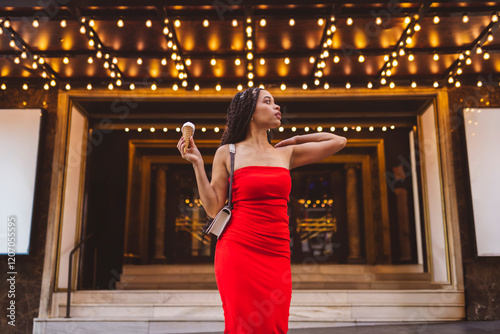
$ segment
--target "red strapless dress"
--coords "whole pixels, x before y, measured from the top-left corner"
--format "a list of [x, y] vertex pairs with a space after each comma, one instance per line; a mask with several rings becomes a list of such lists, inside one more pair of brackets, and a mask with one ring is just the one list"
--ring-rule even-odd
[[291, 282], [289, 218], [287, 214], [287, 205], [291, 188], [290, 171], [284, 167], [248, 166], [236, 170], [233, 175], [233, 208], [231, 220], [216, 245], [215, 264], [215, 271], [218, 288], [221, 296], [224, 312], [226, 334], [241, 333], [266, 334], [287, 333], [292, 286]]

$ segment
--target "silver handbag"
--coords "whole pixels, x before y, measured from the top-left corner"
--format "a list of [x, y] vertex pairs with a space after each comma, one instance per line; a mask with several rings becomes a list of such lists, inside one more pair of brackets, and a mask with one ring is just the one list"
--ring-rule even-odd
[[228, 202], [218, 213], [213, 220], [209, 220], [203, 229], [203, 233], [209, 234], [211, 233], [215, 235], [219, 238], [223, 232], [226, 226], [229, 222], [231, 217], [232, 203], [232, 188], [234, 168], [235, 146], [234, 144], [229, 144], [229, 147], [231, 159], [231, 163], [230, 180], [229, 189]]

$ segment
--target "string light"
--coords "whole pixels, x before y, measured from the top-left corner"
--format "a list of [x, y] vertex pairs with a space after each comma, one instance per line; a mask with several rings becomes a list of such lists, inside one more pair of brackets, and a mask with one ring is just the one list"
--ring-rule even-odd
[[65, 89], [69, 91], [71, 88], [71, 86], [68, 82], [65, 86]]
[[52, 87], [56, 86], [56, 81], [55, 80], [51, 80], [50, 83], [50, 84]]
[[200, 87], [197, 83], [194, 87], [195, 92], [196, 91], [199, 91]]
[[174, 26], [177, 28], [179, 28], [181, 24], [180, 20], [175, 20], [174, 22]]
[[92, 85], [89, 83], [87, 86], [88, 91], [89, 90], [92, 90]]
[[294, 132], [298, 129], [296, 127], [292, 127], [291, 130], [293, 132]]
[[434, 16], [433, 21], [434, 24], [438, 24], [440, 21], [440, 20], [439, 16], [435, 15], [437, 16]]
[[395, 83], [393, 82], [392, 81], [389, 85], [389, 86], [391, 89], [395, 88]]
[[24, 89], [22, 90], [28, 90], [28, 88], [29, 88], [27, 84], [25, 84], [27, 83], [23, 84], [22, 88]]
[[464, 13], [462, 19], [463, 23], [467, 23], [469, 22], [469, 18], [466, 13]]
[[484, 84], [481, 83], [483, 82], [479, 80], [477, 83], [477, 86], [480, 87]]
[[319, 18], [318, 21], [318, 25], [321, 26], [324, 24], [324, 20], [321, 18]]
[[436, 80], [433, 84], [433, 85], [434, 88], [438, 88], [439, 86], [439, 84]]
[[498, 17], [497, 13], [493, 13], [492, 16], [491, 20], [492, 22], [496, 22], [498, 21]]
[[414, 55], [413, 54], [409, 54], [408, 56], [408, 60], [411, 61], [415, 60], [414, 59]]
[[235, 19], [232, 20], [232, 25], [233, 27], [237, 27], [238, 25], [238, 21]]
[[221, 89], [221, 85], [219, 84], [217, 84], [215, 88], [217, 90], [215, 91], [220, 91]]
[[411, 84], [412, 89], [413, 88], [416, 88], [417, 86], [416, 82], [414, 80]]
[[263, 58], [261, 58], [259, 62], [261, 64], [259, 65], [264, 65], [265, 63], [265, 59]]
[[266, 21], [263, 17], [260, 21], [260, 26], [262, 27], [266, 26]]
[[489, 32], [487, 36], [487, 41], [490, 42], [493, 40], [493, 36], [491, 32]]
[[330, 87], [328, 83], [325, 83], [324, 85], [324, 89], [329, 89]]
[[382, 23], [382, 19], [379, 17], [377, 17], [375, 21], [375, 22], [377, 25], [381, 25]]
[[131, 90], [134, 90], [135, 88], [135, 84], [133, 83], [132, 82], [129, 86], [130, 91]]
[[343, 129], [344, 132], [347, 132], [348, 131], [348, 127], [346, 126], [344, 126]]
[[458, 79], [455, 83], [455, 85], [457, 88], [461, 86], [460, 80], [459, 82]]
[[360, 56], [359, 54], [358, 60], [361, 64], [362, 63], [365, 61], [365, 57], [361, 54]]
[[438, 61], [439, 59], [439, 55], [436, 53], [434, 53], [433, 58], [434, 61]]
[[414, 30], [417, 32], [421, 30], [421, 27], [417, 22], [414, 27]]
[[137, 64], [140, 65], [142, 65], [143, 62], [142, 58], [138, 58], [137, 60]]
[[385, 127], [384, 125], [382, 128], [382, 131], [386, 131], [387, 129], [386, 125]]
[[125, 132], [129, 132], [130, 129], [127, 127], [123, 130], [125, 130]]
[[111, 82], [108, 86], [108, 87], [109, 90], [113, 90], [114, 88], [114, 86]]
[[35, 18], [32, 23], [32, 25], [34, 28], [38, 28], [39, 27], [39, 23], [38, 19]]
[[345, 86], [346, 89], [350, 89], [351, 87], [351, 85], [348, 81]]
[[212, 58], [210, 62], [211, 65], [214, 66], [215, 66], [217, 62], [215, 58]]
[[373, 88], [373, 83], [372, 82], [368, 82], [367, 86], [369, 89]]
[[214, 130], [214, 132], [218, 133], [220, 131], [219, 127], [215, 127]]
[[306, 126], [304, 129], [305, 132], [307, 132], [311, 129], [310, 128]]
[[333, 59], [334, 63], [338, 63], [340, 60], [339, 56], [337, 55], [335, 55]]
[[320, 126], [318, 126], [317, 129], [318, 132], [322, 132], [323, 128]]
[[140, 126], [137, 130], [138, 132], [142, 132], [142, 128]]
[[295, 20], [292, 18], [290, 18], [289, 23], [290, 26], [294, 26], [295, 24]]
[[465, 63], [467, 64], [465, 65], [470, 65], [471, 63], [471, 58], [469, 57], [467, 57]]
[[290, 60], [287, 56], [284, 60], [285, 64], [289, 65], [288, 64], [290, 63]]
[[405, 25], [406, 24], [409, 24], [411, 21], [410, 17], [406, 16], [404, 20]]
[[490, 56], [488, 52], [484, 52], [483, 57], [483, 59], [487, 60], [491, 57]]
[[2, 90], [6, 90], [7, 87], [5, 83], [2, 83], [2, 85], [0, 87]]
[[64, 64], [68, 64], [69, 62], [69, 61], [68, 57], [64, 57], [63, 62]]
[[308, 87], [306, 83], [303, 83], [302, 87], [305, 91]]
[[284, 91], [285, 89], [286, 91], [286, 86], [283, 82], [280, 86], [280, 89]]
[[157, 88], [156, 82], [155, 84], [154, 82], [151, 86], [151, 90], [155, 91]]
[[205, 19], [203, 22], [203, 26], [206, 27], [210, 26], [209, 25], [209, 21]]
[[353, 24], [353, 19], [350, 17], [348, 17], [346, 21], [346, 24], [350, 26], [351, 25]]
[[172, 87], [173, 90], [176, 91], [177, 91], [179, 87], [178, 86], [177, 84], [174, 84]]
[[372, 126], [370, 126], [369, 129], [369, 131], [374, 131], [374, 127]]
[[50, 89], [50, 85], [47, 83], [45, 83], [43, 87], [45, 91], [46, 90], [49, 90]]

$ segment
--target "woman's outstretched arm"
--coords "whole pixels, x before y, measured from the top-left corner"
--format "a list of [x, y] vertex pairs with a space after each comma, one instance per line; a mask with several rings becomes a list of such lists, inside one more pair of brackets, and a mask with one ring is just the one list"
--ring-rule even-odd
[[290, 169], [317, 162], [327, 157], [336, 153], [346, 146], [347, 140], [345, 137], [340, 136], [329, 133], [316, 133], [314, 134], [298, 135], [282, 141], [275, 145], [275, 147], [279, 147], [290, 146], [292, 150], [290, 161]]
[[185, 154], [183, 153], [185, 144], [183, 138], [180, 139], [177, 146], [180, 152], [182, 157], [192, 163], [195, 173], [198, 190], [202, 204], [206, 212], [210, 217], [214, 217], [224, 205], [227, 197], [228, 183], [228, 177], [229, 177], [226, 166], [226, 159], [229, 154], [227, 145], [219, 147], [215, 154], [212, 169], [212, 177], [211, 182], [209, 182], [202, 157], [194, 142], [193, 137], [190, 137], [190, 147]]

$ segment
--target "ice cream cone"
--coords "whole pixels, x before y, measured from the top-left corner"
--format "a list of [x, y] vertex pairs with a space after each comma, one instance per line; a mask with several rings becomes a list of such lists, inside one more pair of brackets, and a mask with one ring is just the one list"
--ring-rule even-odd
[[193, 136], [195, 130], [195, 126], [194, 124], [190, 122], [185, 122], [181, 129], [183, 137], [185, 141], [184, 151], [184, 155], [186, 153], [190, 143], [190, 139], [192, 135]]

